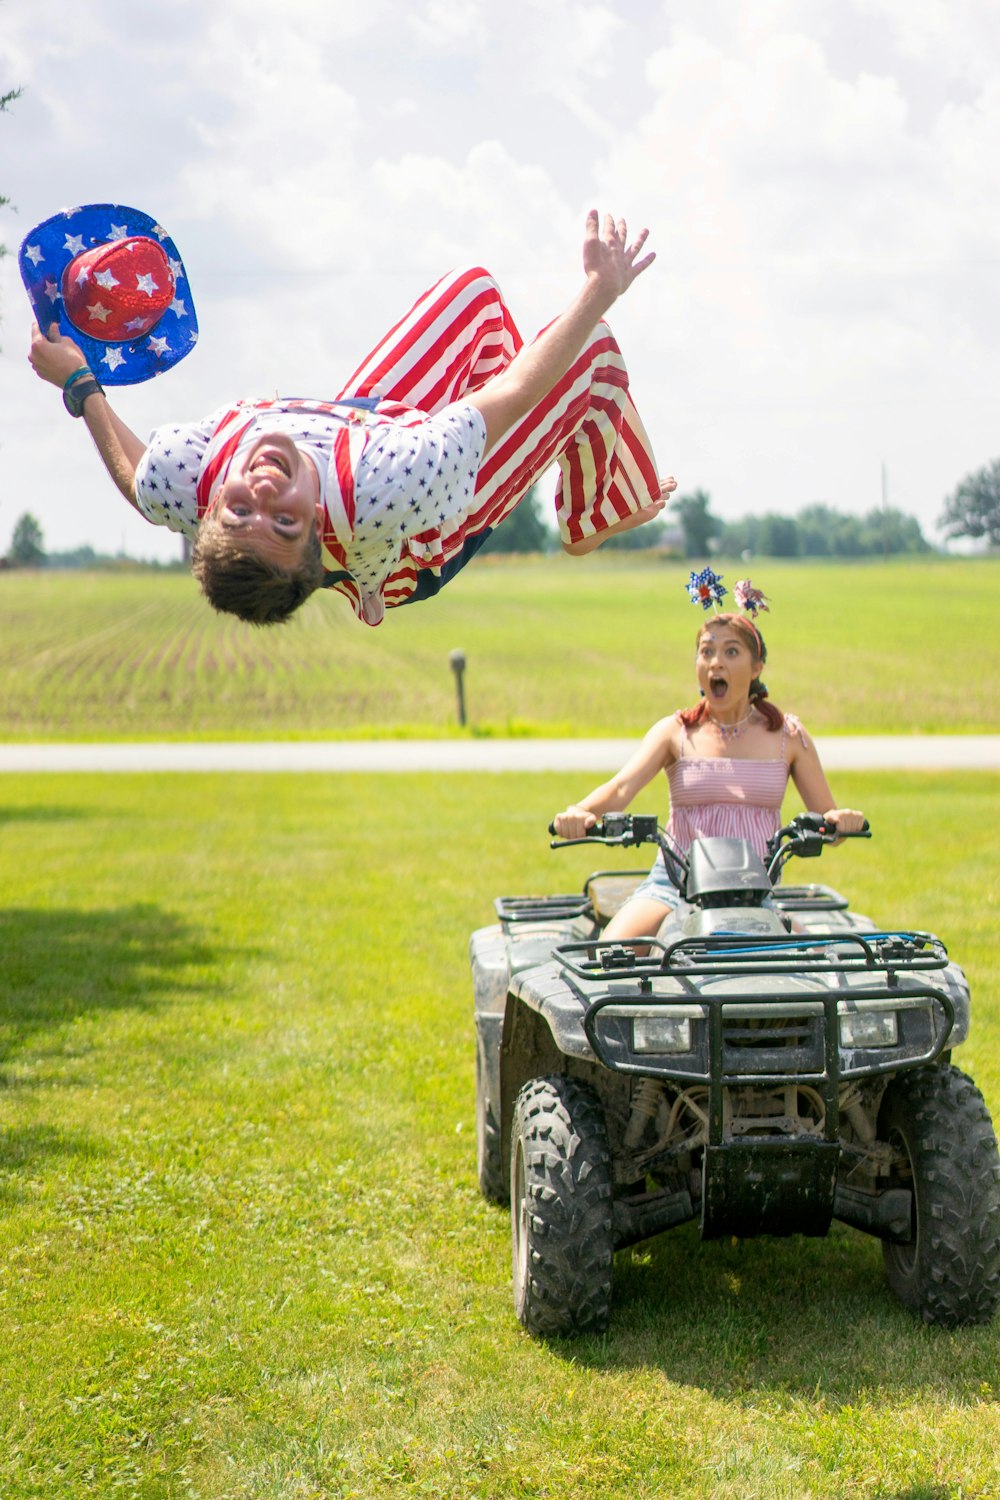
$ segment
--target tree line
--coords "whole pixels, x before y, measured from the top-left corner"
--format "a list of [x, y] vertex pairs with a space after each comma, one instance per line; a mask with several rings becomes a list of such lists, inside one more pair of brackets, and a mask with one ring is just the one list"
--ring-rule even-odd
[[745, 553], [777, 557], [858, 557], [927, 552], [931, 550], [917, 519], [891, 507], [874, 508], [862, 515], [842, 513], [825, 504], [811, 504], [791, 515], [774, 512], [747, 516], [729, 523], [711, 514], [710, 497], [702, 490], [678, 497], [674, 504], [683, 537], [683, 550], [687, 557], [702, 557], [714, 552], [737, 557]]
[[[658, 520], [608, 540], [604, 546], [624, 550], [665, 549], [695, 559], [712, 555], [853, 558], [925, 553], [932, 550], [916, 518], [892, 507], [874, 508], [862, 515], [847, 514], [822, 504], [807, 505], [794, 515], [769, 512], [727, 522], [712, 514], [710, 496], [701, 489], [675, 497], [668, 508], [673, 514], [673, 521]], [[1000, 546], [1000, 459], [964, 479], [945, 503], [940, 522], [947, 536], [984, 540], [989, 546]], [[482, 547], [482, 553], [519, 554], [549, 552], [558, 549], [558, 538], [545, 519], [544, 505], [536, 485]], [[35, 516], [26, 512], [16, 523], [4, 566], [86, 568], [120, 560], [98, 555], [90, 545], [60, 554], [46, 554], [41, 526]]]
[[[894, 507], [874, 507], [860, 515], [841, 512], [825, 504], [810, 504], [791, 515], [772, 511], [727, 522], [712, 513], [710, 495], [699, 489], [675, 497], [668, 508], [670, 519], [658, 520], [608, 540], [604, 547], [622, 550], [666, 550], [680, 552], [686, 557], [759, 555], [763, 556], [853, 558], [925, 553], [932, 550], [916, 518]], [[992, 547], [1000, 547], [1000, 463], [1000, 458], [964, 478], [944, 503], [938, 523], [948, 538], [980, 540]], [[536, 485], [487, 542], [482, 552], [507, 553], [547, 552], [558, 548], [558, 539], [545, 519], [545, 507]]]

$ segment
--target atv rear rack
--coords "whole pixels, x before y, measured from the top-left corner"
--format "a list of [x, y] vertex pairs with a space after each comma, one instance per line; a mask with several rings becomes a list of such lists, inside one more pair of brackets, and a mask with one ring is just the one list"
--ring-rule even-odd
[[590, 900], [585, 894], [576, 893], [561, 895], [557, 894], [542, 896], [513, 896], [496, 898], [494, 905], [499, 921], [506, 925], [534, 922], [551, 922], [568, 920], [581, 916], [591, 916], [593, 912]]
[[848, 900], [831, 888], [823, 885], [809, 884], [797, 886], [779, 886], [774, 889], [772, 897], [773, 904], [778, 910], [786, 912], [824, 911], [846, 911], [849, 906]]

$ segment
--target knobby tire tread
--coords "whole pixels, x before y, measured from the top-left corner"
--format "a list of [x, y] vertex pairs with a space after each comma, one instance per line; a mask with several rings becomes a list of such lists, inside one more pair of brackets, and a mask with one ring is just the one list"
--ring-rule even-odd
[[567, 1077], [538, 1078], [524, 1087], [516, 1104], [513, 1137], [523, 1140], [526, 1194], [529, 1204], [527, 1283], [519, 1316], [531, 1333], [549, 1337], [568, 1337], [605, 1330], [610, 1316], [613, 1259], [612, 1172], [602, 1109], [590, 1088]]
[[887, 1278], [894, 1293], [928, 1323], [952, 1327], [989, 1322], [1000, 1300], [1000, 1160], [995, 1132], [986, 1104], [972, 1080], [957, 1067], [925, 1067], [895, 1078], [882, 1103], [880, 1137], [894, 1130], [905, 1140], [913, 1172], [916, 1229], [914, 1239], [904, 1248], [883, 1242]]

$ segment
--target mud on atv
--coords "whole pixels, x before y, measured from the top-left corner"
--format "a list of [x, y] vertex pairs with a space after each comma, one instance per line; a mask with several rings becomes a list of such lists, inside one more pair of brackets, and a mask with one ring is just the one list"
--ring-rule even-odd
[[978, 1089], [950, 1060], [969, 1027], [969, 985], [940, 940], [929, 932], [882, 930], [826, 885], [778, 885], [789, 858], [816, 856], [839, 836], [815, 814], [802, 814], [774, 835], [766, 864], [741, 839], [703, 839], [680, 859], [653, 818], [609, 813], [589, 838], [608, 845], [658, 844], [683, 899], [653, 938], [611, 943], [602, 940], [602, 928], [645, 873], [596, 872], [580, 894], [498, 898], [498, 922], [471, 935], [477, 1039], [476, 1088], [478, 1176], [484, 1195], [511, 1208], [514, 1303], [520, 1322], [535, 1335], [566, 1336], [605, 1329], [610, 1316], [614, 1251], [697, 1217], [702, 1237], [826, 1234], [834, 1218], [881, 1238], [888, 1284], [900, 1300], [927, 1322], [952, 1326], [989, 1321], [1000, 1298], [1000, 1157], [989, 1113]]

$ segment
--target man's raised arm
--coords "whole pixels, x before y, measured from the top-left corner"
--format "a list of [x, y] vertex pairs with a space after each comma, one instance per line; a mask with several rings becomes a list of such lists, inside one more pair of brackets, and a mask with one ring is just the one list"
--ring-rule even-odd
[[598, 213], [592, 209], [587, 217], [583, 254], [585, 283], [567, 309], [543, 330], [535, 341], [523, 348], [505, 371], [466, 398], [482, 414], [486, 427], [486, 452], [511, 428], [542, 400], [574, 363], [590, 333], [614, 302], [655, 259], [653, 252], [637, 260], [649, 232], [643, 228], [632, 245], [627, 245], [627, 228], [624, 220], [615, 221], [609, 213], [600, 232]]
[[[81, 397], [82, 415], [108, 473], [126, 500], [137, 510], [134, 481], [138, 464], [146, 450], [146, 445], [134, 434], [114, 411], [100, 389]], [[88, 377], [76, 374], [89, 368], [83, 353], [73, 341], [59, 333], [59, 324], [53, 323], [45, 335], [36, 322], [32, 327], [32, 339], [29, 360], [37, 376], [64, 391], [68, 380], [85, 390]]]

